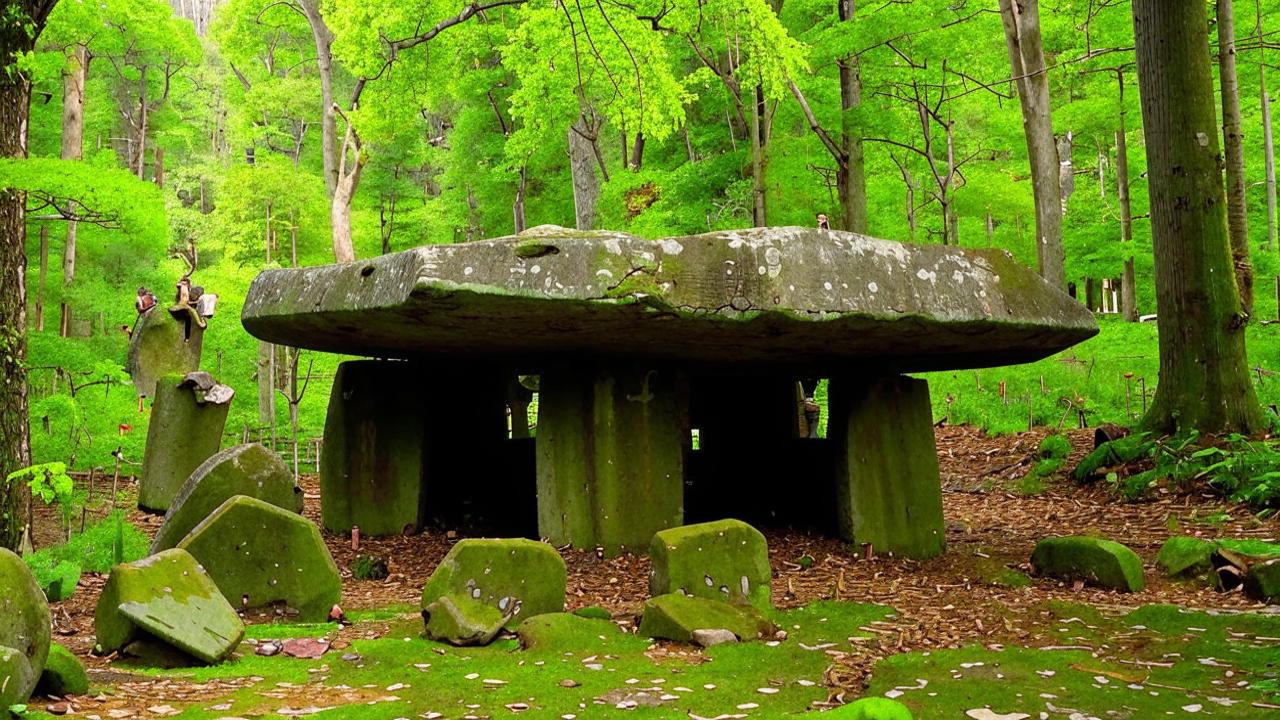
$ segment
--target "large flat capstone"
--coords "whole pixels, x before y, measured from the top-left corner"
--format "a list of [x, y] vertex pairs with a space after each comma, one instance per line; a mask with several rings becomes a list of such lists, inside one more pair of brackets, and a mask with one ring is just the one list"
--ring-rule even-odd
[[500, 360], [531, 367], [591, 356], [674, 361], [689, 364], [807, 368], [808, 372], [862, 365], [900, 372], [991, 366], [1038, 360], [1098, 333], [1091, 312], [1001, 250], [906, 244], [849, 233], [801, 228], [756, 228], [650, 241], [619, 233], [583, 232], [547, 226], [512, 237], [455, 245], [427, 246], [354, 263], [264, 271], [254, 281], [242, 310], [245, 329], [262, 340], [324, 351], [378, 357], [455, 357]]

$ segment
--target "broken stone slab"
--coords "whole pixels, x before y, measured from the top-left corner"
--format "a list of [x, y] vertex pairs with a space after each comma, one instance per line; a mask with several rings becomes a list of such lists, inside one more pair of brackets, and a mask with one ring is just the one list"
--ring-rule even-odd
[[89, 681], [84, 667], [80, 660], [62, 645], [51, 645], [46, 667], [36, 683], [35, 694], [62, 697], [69, 695], [86, 695], [89, 689]]
[[137, 395], [151, 397], [155, 391], [157, 381], [165, 375], [175, 373], [182, 374], [199, 369], [204, 329], [193, 323], [188, 329], [186, 322], [175, 317], [157, 306], [153, 307], [137, 319], [128, 346], [126, 369], [133, 381]]
[[606, 556], [647, 548], [655, 532], [682, 524], [685, 431], [678, 373], [663, 369], [633, 368], [578, 371], [548, 371], [540, 377], [539, 423], [536, 437], [539, 534], [557, 546], [567, 544], [580, 548], [602, 548]]
[[201, 564], [228, 601], [238, 609], [259, 608], [283, 604], [303, 622], [324, 622], [341, 596], [341, 583], [338, 570], [316, 525], [302, 516], [253, 497], [238, 495], [225, 501], [195, 527], [177, 546], [191, 553]]
[[638, 631], [641, 636], [673, 640], [686, 643], [692, 642], [694, 631], [706, 629], [724, 629], [730, 631], [740, 640], [747, 641], [754, 640], [774, 632], [774, 625], [754, 606], [743, 604], [733, 604], [675, 593], [670, 593], [649, 599], [644, 606], [642, 619]]
[[423, 608], [422, 612], [425, 628], [425, 636], [429, 639], [458, 646], [480, 646], [489, 644], [503, 628], [510, 617], [495, 607], [461, 593], [448, 593], [437, 598]]
[[868, 697], [859, 699], [825, 712], [811, 712], [804, 715], [806, 717], [834, 720], [913, 720], [913, 715], [906, 706], [892, 699], [876, 697]]
[[0, 646], [18, 651], [23, 655], [34, 680], [43, 671], [51, 642], [51, 617], [47, 601], [37, 582], [25, 563], [19, 556], [4, 548], [0, 548]]
[[827, 435], [832, 439], [835, 470], [834, 501], [840, 537], [854, 544], [855, 551], [861, 552], [863, 544], [870, 544], [872, 552], [921, 559], [937, 556], [946, 551], [939, 468], [927, 380], [901, 376], [884, 376], [868, 378], [837, 377], [830, 380], [830, 416]]
[[1145, 586], [1141, 559], [1132, 550], [1117, 542], [1089, 536], [1067, 536], [1042, 539], [1037, 543], [1030, 560], [1033, 570], [1038, 574], [1064, 580], [1081, 580], [1089, 584], [1129, 592], [1139, 592]]
[[38, 675], [34, 673], [26, 656], [22, 651], [0, 644], [0, 718], [10, 717], [8, 710], [10, 706], [25, 703], [35, 688]]
[[729, 644], [738, 642], [738, 636], [731, 631], [726, 629], [698, 629], [691, 632], [691, 641], [698, 646], [706, 648], [724, 644]]
[[454, 545], [433, 572], [422, 590], [421, 605], [424, 610], [441, 596], [451, 594], [463, 595], [494, 608], [504, 617], [504, 624], [513, 628], [526, 619], [544, 613], [563, 612], [567, 571], [563, 560], [553, 547], [545, 543], [521, 538], [507, 539], [464, 539]]
[[[163, 376], [156, 384], [139, 486], [139, 507], [156, 512], [166, 511], [185, 482], [198, 467], [219, 450], [231, 397], [222, 391], [202, 390], [198, 379], [172, 374]], [[208, 401], [209, 396], [221, 401]]]
[[95, 627], [99, 652], [106, 654], [123, 650], [137, 640], [158, 641], [205, 663], [214, 664], [222, 661], [236, 648], [244, 634], [243, 622], [196, 559], [185, 550], [173, 548], [132, 563], [117, 565], [112, 571], [100, 595], [95, 614]]
[[621, 634], [619, 627], [608, 619], [580, 615], [576, 613], [546, 613], [525, 619], [515, 630], [525, 651], [545, 651], [549, 652], [582, 651], [582, 638], [610, 638]]
[[1038, 360], [1097, 334], [1097, 323], [1088, 310], [1001, 250], [906, 244], [849, 233], [790, 227], [725, 231], [650, 241], [624, 234], [541, 227], [513, 237], [453, 245], [431, 245], [354, 263], [263, 271], [252, 284], [243, 307], [242, 322], [251, 335], [269, 342], [352, 355], [407, 358], [420, 356], [518, 359], [520, 365], [543, 366], [588, 355], [690, 364], [804, 368], [812, 372], [858, 365], [905, 372], [992, 366]]
[[191, 473], [178, 491], [151, 546], [152, 553], [174, 547], [201, 521], [228, 499], [237, 495], [254, 497], [295, 513], [302, 513], [303, 498], [301, 488], [294, 484], [292, 473], [276, 453], [257, 442], [230, 447], [215, 453]]
[[762, 533], [746, 523], [732, 518], [662, 530], [655, 534], [650, 545], [651, 564], [649, 589], [652, 596], [675, 592], [715, 600], [749, 603], [763, 609], [770, 607], [770, 591], [771, 571], [766, 540]]

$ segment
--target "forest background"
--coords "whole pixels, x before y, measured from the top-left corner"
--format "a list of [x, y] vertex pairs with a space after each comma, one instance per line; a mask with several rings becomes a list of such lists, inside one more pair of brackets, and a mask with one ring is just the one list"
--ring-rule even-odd
[[[1158, 362], [1155, 324], [1131, 322], [1155, 311], [1154, 274], [1130, 2], [1118, 0], [1041, 0], [1037, 19], [1047, 73], [1018, 72], [998, 0], [772, 0], [501, 0], [470, 4], [432, 0], [61, 0], [25, 67], [33, 79], [29, 161], [0, 165], [17, 187], [75, 188], [61, 194], [113, 212], [69, 223], [57, 206], [29, 213], [27, 240], [32, 443], [34, 462], [63, 461], [80, 470], [140, 462], [147, 424], [123, 369], [135, 290], [146, 285], [166, 302], [176, 280], [194, 264], [194, 281], [221, 299], [205, 337], [203, 367], [238, 391], [226, 432], [233, 437], [300, 439], [302, 457], [321, 432], [336, 356], [267, 347], [246, 334], [237, 319], [248, 284], [263, 267], [318, 264], [429, 245], [496, 237], [541, 224], [615, 229], [650, 238], [760, 225], [811, 225], [821, 211], [837, 226], [895, 240], [1001, 248], [1037, 268], [1037, 209], [1017, 85], [1031, 76], [1047, 78], [1062, 224], [1063, 273], [1081, 301], [1100, 311], [1101, 335], [1059, 357], [1017, 368], [931, 374], [936, 419], [999, 431], [1133, 421], [1154, 395]], [[1280, 19], [1277, 0], [1234, 1], [1248, 253], [1255, 286], [1248, 342], [1255, 386], [1272, 419], [1280, 396], [1275, 328], [1279, 270], [1269, 92]], [[1213, 51], [1220, 25], [1209, 3]]]

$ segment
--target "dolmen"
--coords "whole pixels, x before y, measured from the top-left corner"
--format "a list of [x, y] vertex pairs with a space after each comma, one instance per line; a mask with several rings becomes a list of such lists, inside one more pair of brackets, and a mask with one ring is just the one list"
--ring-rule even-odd
[[[320, 471], [324, 523], [330, 531], [387, 534], [420, 528], [456, 487], [476, 487], [475, 477], [505, 477], [511, 470], [499, 464], [508, 437], [504, 390], [515, 375], [539, 375], [539, 413], [532, 470], [516, 481], [536, 486], [537, 534], [553, 543], [614, 553], [645, 551], [654, 533], [686, 523], [686, 511], [717, 518], [793, 493], [845, 539], [882, 553], [926, 559], [945, 548], [938, 466], [927, 382], [906, 373], [988, 367], [1038, 360], [1092, 337], [1098, 329], [1091, 312], [1001, 250], [905, 244], [856, 234], [804, 228], [764, 228], [649, 240], [614, 232], [586, 232], [543, 226], [515, 236], [464, 244], [427, 246], [353, 263], [264, 271], [254, 280], [243, 307], [242, 325], [262, 341], [375, 359], [342, 364], [332, 390]], [[801, 378], [829, 378], [828, 440], [799, 441], [795, 384]]]

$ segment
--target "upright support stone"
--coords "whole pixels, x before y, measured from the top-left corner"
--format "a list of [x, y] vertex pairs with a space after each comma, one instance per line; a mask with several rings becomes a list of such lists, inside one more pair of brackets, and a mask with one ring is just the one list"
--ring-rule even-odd
[[569, 544], [581, 548], [601, 547], [611, 556], [627, 550], [644, 553], [655, 532], [682, 524], [685, 417], [680, 377], [669, 370], [627, 368], [572, 371], [561, 369], [541, 375], [539, 421], [536, 439], [539, 530], [555, 545]]
[[[230, 388], [218, 384], [208, 392], [180, 374], [162, 376], [156, 383], [139, 487], [138, 506], [145, 509], [160, 512], [166, 511], [180, 489], [193, 471], [219, 450], [232, 395]], [[212, 382], [205, 373], [193, 373], [189, 377], [203, 376], [205, 382]]]
[[152, 396], [159, 378], [168, 373], [185, 373], [197, 370], [200, 364], [204, 328], [174, 316], [158, 305], [138, 317], [129, 340], [126, 368], [134, 383], [138, 396]]
[[830, 393], [831, 403], [829, 433], [834, 443], [836, 473], [835, 498], [841, 538], [858, 544], [871, 543], [874, 551], [919, 559], [937, 556], [946, 550], [939, 471], [927, 381], [903, 376], [888, 376], [869, 380], [853, 377], [832, 379]]
[[322, 525], [334, 533], [348, 533], [353, 526], [359, 526], [363, 535], [375, 536], [420, 530], [424, 521], [425, 505], [423, 474], [427, 400], [419, 367], [407, 362], [365, 360], [340, 363], [335, 377], [326, 419], [320, 467]]

